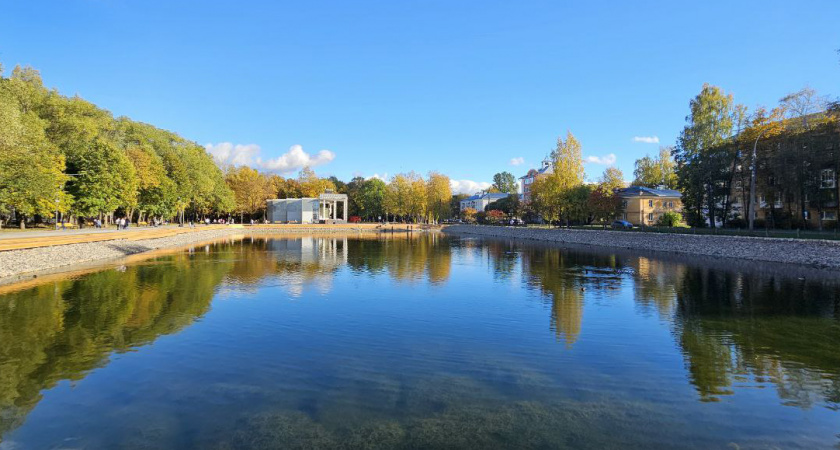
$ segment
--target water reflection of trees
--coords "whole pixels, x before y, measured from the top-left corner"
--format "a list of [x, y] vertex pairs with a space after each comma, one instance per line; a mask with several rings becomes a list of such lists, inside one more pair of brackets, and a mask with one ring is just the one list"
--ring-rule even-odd
[[326, 287], [343, 267], [358, 275], [385, 276], [401, 282], [445, 283], [450, 276], [454, 251], [465, 250], [480, 255], [499, 280], [510, 280], [520, 273], [526, 286], [539, 292], [550, 307], [550, 327], [562, 343], [571, 347], [580, 339], [585, 301], [590, 294], [602, 295], [630, 281], [638, 309], [666, 319], [684, 355], [689, 379], [702, 399], [712, 401], [737, 392], [740, 384], [772, 384], [784, 403], [804, 408], [819, 404], [840, 408], [840, 307], [840, 290], [837, 283], [706, 267], [667, 260], [498, 241], [451, 242], [433, 235], [365, 238], [332, 237], [254, 238], [217, 244], [117, 271], [109, 270], [0, 296], [0, 435], [17, 426], [40, 399], [40, 393], [62, 380], [80, 380], [89, 371], [106, 363], [110, 354], [151, 342], [159, 336], [178, 331], [206, 312], [218, 287], [254, 289], [275, 277], [291, 293], [310, 285]]
[[0, 435], [17, 426], [41, 398], [41, 391], [53, 387], [61, 380], [77, 380], [83, 378], [89, 371], [106, 363], [110, 354], [148, 343], [162, 335], [176, 332], [207, 311], [215, 289], [230, 266], [224, 264], [202, 265], [198, 274], [198, 262], [187, 255], [175, 255], [176, 264], [147, 264], [129, 267], [124, 271], [108, 270], [91, 274], [81, 278], [59, 281], [0, 296]]
[[751, 380], [774, 385], [779, 396], [786, 404], [806, 408], [822, 402], [833, 408], [840, 408], [840, 355], [837, 351], [840, 345], [840, 325], [837, 321], [840, 287], [833, 281], [807, 280], [778, 276], [766, 276], [701, 268], [687, 268], [676, 292], [677, 300], [676, 318], [679, 341], [685, 355], [692, 382], [703, 399], [713, 401], [733, 392], [738, 383]]
[[378, 238], [372, 239], [312, 238], [284, 241], [256, 240], [249, 245], [238, 244], [240, 252], [227, 279], [253, 285], [268, 276], [282, 274], [301, 278], [300, 284], [315, 283], [319, 277], [331, 279], [342, 264], [357, 273], [373, 275], [386, 274], [394, 280], [413, 282], [424, 279], [434, 283], [446, 282], [450, 275], [453, 248], [471, 252], [485, 260], [497, 279], [508, 280], [519, 272], [528, 287], [538, 290], [550, 306], [550, 327], [562, 343], [571, 348], [580, 338], [587, 293], [607, 293], [630, 280], [638, 309], [644, 314], [656, 314], [669, 324], [684, 355], [689, 378], [703, 401], [712, 401], [734, 394], [739, 383], [753, 382], [774, 384], [780, 398], [788, 404], [807, 408], [821, 401], [840, 408], [840, 354], [836, 353], [840, 339], [837, 284], [692, 264], [687, 262], [536, 245], [526, 245], [502, 241], [461, 241], [450, 245], [437, 235], [424, 235], [416, 238]]
[[[551, 304], [551, 329], [555, 332], [558, 339], [570, 348], [578, 339], [581, 332], [584, 304], [584, 294], [586, 289], [604, 290], [615, 289], [620, 283], [619, 275], [622, 269], [614, 256], [589, 253], [553, 247], [524, 246], [517, 249], [522, 258], [522, 271], [527, 284], [539, 290]], [[506, 269], [511, 266], [509, 262], [498, 266]]]
[[256, 286], [273, 276], [294, 295], [299, 295], [306, 286], [315, 285], [327, 290], [339, 269], [345, 266], [357, 274], [379, 275], [386, 274], [395, 281], [415, 282], [425, 279], [434, 284], [444, 283], [451, 277], [452, 251], [449, 245], [439, 243], [443, 238], [437, 234], [424, 234], [411, 236], [403, 235], [302, 237], [285, 236], [281, 239], [269, 237], [250, 237], [233, 244], [224, 251], [232, 253], [233, 267], [226, 280], [241, 287]]
[[424, 234], [414, 237], [403, 236], [385, 237], [374, 239], [353, 239], [348, 242], [349, 247], [348, 266], [357, 273], [367, 273], [373, 275], [386, 273], [393, 279], [397, 281], [411, 282], [426, 279], [431, 283], [436, 284], [446, 282], [450, 277], [452, 261], [452, 250], [446, 239], [437, 234]]
[[684, 356], [689, 379], [703, 401], [715, 401], [756, 383], [773, 385], [784, 404], [806, 408], [821, 403], [833, 408], [840, 408], [840, 306], [840, 287], [837, 282], [818, 279], [808, 280], [789, 276], [692, 264], [688, 262], [637, 256], [618, 256], [603, 252], [591, 252], [536, 245], [524, 245], [503, 241], [469, 242], [487, 254], [490, 266], [498, 279], [507, 279], [514, 273], [517, 262], [521, 265], [522, 276], [528, 286], [539, 290], [551, 307], [551, 327], [560, 341], [571, 347], [580, 338], [585, 300], [591, 292], [603, 294], [623, 282], [631, 282], [635, 301], [641, 313], [657, 315], [670, 326]]
[[410, 238], [350, 239], [346, 237], [270, 239], [255, 238], [217, 243], [119, 270], [108, 270], [40, 285], [0, 296], [0, 435], [17, 426], [41, 398], [41, 391], [55, 386], [60, 380], [80, 380], [91, 370], [107, 363], [109, 355], [151, 342], [160, 336], [178, 331], [206, 312], [217, 289], [255, 288], [268, 279], [275, 278], [294, 295], [310, 284], [328, 289], [332, 279], [342, 266], [372, 274], [386, 273], [397, 280], [415, 280], [425, 275], [431, 283], [446, 282], [451, 272], [451, 248], [447, 245], [438, 245], [439, 235]]

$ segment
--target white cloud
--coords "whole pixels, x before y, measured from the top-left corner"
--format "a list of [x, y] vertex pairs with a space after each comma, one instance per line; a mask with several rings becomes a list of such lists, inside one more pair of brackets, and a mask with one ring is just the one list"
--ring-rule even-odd
[[249, 144], [245, 145], [239, 144], [235, 145], [229, 142], [224, 142], [216, 144], [206, 144], [205, 148], [219, 165], [254, 165], [255, 160], [260, 152], [260, 147], [255, 144]]
[[487, 189], [493, 185], [488, 182], [477, 182], [470, 180], [450, 180], [451, 189], [454, 194], [473, 194], [482, 190]]
[[598, 156], [588, 156], [585, 158], [585, 162], [594, 164], [607, 165], [611, 165], [615, 164], [617, 158], [614, 152], [600, 157]]
[[374, 174], [368, 177], [365, 177], [366, 180], [374, 179], [378, 179], [387, 182], [388, 180], [388, 174], [387, 172], [380, 175], [378, 173], [374, 173]]
[[522, 164], [524, 164], [524, 158], [522, 157], [515, 157], [517, 158], [512, 158], [509, 163], [513, 166], [518, 166]]
[[313, 167], [329, 163], [335, 159], [335, 154], [328, 150], [320, 150], [315, 156], [305, 152], [301, 145], [294, 145], [290, 147], [289, 151], [275, 158], [261, 159], [261, 146], [254, 144], [233, 144], [229, 142], [215, 144], [206, 144], [205, 148], [219, 165], [248, 165], [259, 169], [281, 173], [295, 172], [307, 166]]
[[636, 136], [631, 140], [634, 142], [653, 144], [656, 144], [660, 142], [658, 136]]
[[306, 166], [313, 167], [328, 163], [335, 159], [335, 154], [328, 150], [320, 150], [314, 157], [303, 151], [302, 146], [298, 145], [292, 145], [288, 152], [278, 157], [263, 162], [257, 159], [258, 164], [267, 170], [279, 172], [286, 172], [297, 171]]

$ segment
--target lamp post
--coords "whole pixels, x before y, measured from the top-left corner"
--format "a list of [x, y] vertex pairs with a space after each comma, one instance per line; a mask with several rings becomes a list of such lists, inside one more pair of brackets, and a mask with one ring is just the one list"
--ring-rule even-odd
[[758, 142], [767, 129], [765, 129], [760, 132], [755, 141], [751, 156], [752, 160], [751, 165], [750, 191], [749, 206], [749, 229], [751, 232], [754, 228], [755, 212], [755, 187], [756, 177], [757, 145]]

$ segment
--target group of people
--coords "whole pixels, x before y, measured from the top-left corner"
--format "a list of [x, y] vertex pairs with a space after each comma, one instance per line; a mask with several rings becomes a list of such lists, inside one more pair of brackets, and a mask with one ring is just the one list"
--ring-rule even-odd
[[[234, 224], [235, 220], [228, 218], [229, 219], [219, 218], [215, 219], [205, 218], [203, 222], [207, 225], [214, 224]], [[114, 224], [121, 230], [129, 228], [130, 220], [126, 218], [119, 218], [114, 220]], [[148, 221], [148, 225], [153, 227], [166, 225], [170, 222], [163, 220], [163, 221], [156, 218], [153, 218]], [[93, 221], [94, 227], [98, 229], [106, 226], [101, 219], [95, 218]], [[190, 227], [194, 227], [195, 225], [194, 221], [189, 221], [188, 223]], [[64, 228], [64, 220], [60, 223], [63, 230]], [[252, 219], [252, 225], [254, 222]]]
[[[130, 224], [130, 220], [126, 218], [118, 218], [114, 222], [120, 230], [128, 228]], [[103, 221], [96, 217], [93, 221], [95, 228], [104, 228]], [[62, 224], [63, 227], [63, 221]]]

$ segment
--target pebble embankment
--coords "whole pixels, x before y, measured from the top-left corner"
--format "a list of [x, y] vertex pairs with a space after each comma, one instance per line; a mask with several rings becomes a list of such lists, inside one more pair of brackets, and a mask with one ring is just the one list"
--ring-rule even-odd
[[358, 228], [346, 225], [342, 227], [263, 227], [257, 226], [242, 228], [212, 229], [195, 231], [161, 238], [132, 240], [123, 239], [62, 245], [16, 250], [0, 251], [0, 285], [13, 283], [31, 278], [39, 274], [70, 270], [84, 264], [112, 260], [155, 250], [181, 247], [200, 242], [210, 241], [227, 237], [255, 234], [310, 234], [375, 232], [373, 228]]
[[773, 238], [721, 236], [632, 232], [603, 230], [545, 229], [492, 226], [452, 225], [443, 229], [444, 233], [456, 235], [473, 235], [500, 238], [544, 241], [568, 244], [683, 254], [789, 264], [836, 270], [840, 270], [840, 241], [787, 239]]

